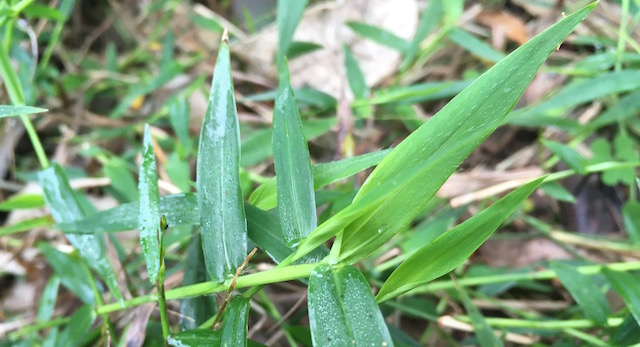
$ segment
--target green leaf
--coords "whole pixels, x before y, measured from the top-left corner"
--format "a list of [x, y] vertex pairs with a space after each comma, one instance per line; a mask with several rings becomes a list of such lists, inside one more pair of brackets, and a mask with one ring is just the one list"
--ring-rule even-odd
[[348, 83], [354, 96], [357, 98], [364, 98], [368, 97], [369, 91], [366, 82], [365, 77], [359, 65], [357, 60], [347, 45], [345, 44], [343, 48], [345, 59], [345, 65]]
[[75, 311], [65, 329], [59, 335], [57, 341], [61, 341], [66, 346], [78, 346], [82, 343], [94, 322], [96, 317], [95, 312], [91, 305], [85, 305]]
[[248, 317], [250, 305], [250, 300], [244, 298], [240, 295], [236, 295], [230, 301], [223, 315], [223, 322], [221, 330], [221, 345], [230, 347], [241, 346], [247, 346], [247, 337]]
[[545, 178], [539, 178], [524, 185], [504, 197], [478, 214], [455, 227], [414, 253], [394, 271], [384, 283], [377, 296], [378, 302], [386, 301], [419, 286], [427, 283], [449, 272], [464, 262], [495, 231], [542, 182]]
[[613, 346], [617, 346], [624, 347], [635, 345], [640, 343], [640, 325], [635, 319], [632, 314], [628, 313], [624, 318], [623, 322], [618, 326], [612, 329], [610, 336], [610, 340]]
[[153, 144], [148, 124], [145, 124], [144, 134], [142, 160], [140, 169], [138, 190], [139, 198], [138, 228], [140, 233], [140, 239], [142, 250], [147, 266], [148, 277], [151, 283], [156, 283], [156, 280], [161, 260], [160, 255], [159, 241], [160, 215], [158, 184], [156, 162]]
[[396, 180], [408, 169], [420, 167], [422, 171], [411, 180], [397, 187], [389, 198], [362, 216], [343, 231], [340, 259], [349, 262], [357, 261], [382, 245], [400, 230], [406, 227], [430, 200], [447, 179], [470, 153], [501, 124], [541, 65], [557, 46], [594, 7], [594, 3], [563, 19], [516, 50], [477, 79], [434, 116], [397, 146], [378, 166], [369, 177], [353, 201], [361, 199], [386, 182]]
[[571, 203], [575, 203], [576, 199], [563, 185], [556, 181], [551, 181], [545, 183], [540, 187], [545, 194], [554, 199], [565, 202]]
[[189, 105], [186, 98], [176, 98], [169, 103], [169, 120], [181, 144], [186, 148], [191, 148], [191, 139], [189, 135], [189, 126], [190, 114]]
[[640, 89], [631, 93], [630, 93], [623, 97], [617, 102], [599, 115], [596, 119], [586, 124], [589, 129], [595, 129], [618, 122], [622, 122], [636, 116], [640, 110], [640, 93]]
[[465, 290], [456, 283], [458, 294], [459, 294], [464, 306], [470, 317], [472, 325], [480, 346], [485, 347], [493, 347], [504, 346], [501, 340], [497, 338], [493, 331], [484, 318], [482, 314], [476, 306], [472, 302]]
[[126, 199], [126, 201], [136, 201], [138, 198], [136, 183], [128, 169], [117, 161], [111, 160], [104, 166], [103, 170], [106, 176], [110, 179], [112, 187]]
[[227, 43], [222, 41], [215, 67], [209, 102], [203, 123], [200, 141], [197, 164], [197, 186], [204, 255], [208, 273], [215, 282], [222, 282], [241, 265], [247, 255], [246, 222], [239, 176], [240, 160], [240, 141], [237, 112], [231, 75], [229, 48]]
[[394, 49], [402, 53], [408, 50], [411, 46], [410, 42], [386, 30], [372, 25], [360, 22], [351, 21], [346, 23], [348, 27], [360, 36], [366, 38], [370, 39], [381, 45]]
[[0, 237], [12, 234], [31, 230], [35, 228], [40, 227], [50, 226], [54, 224], [54, 222], [50, 216], [44, 216], [35, 218], [23, 220], [15, 223], [11, 225], [5, 226], [0, 227]]
[[[375, 94], [368, 102], [372, 104], [385, 104], [397, 102], [411, 104], [441, 99], [454, 96], [459, 93], [472, 83], [469, 79], [462, 81], [430, 82], [399, 87], [397, 86], [377, 90]], [[360, 105], [357, 101], [355, 104]]]
[[449, 32], [448, 37], [455, 43], [469, 52], [478, 57], [494, 63], [499, 61], [506, 56], [501, 52], [497, 51], [487, 44], [463, 29], [455, 28]]
[[307, 6], [308, 0], [278, 0], [277, 6], [276, 19], [278, 34], [278, 49], [276, 58], [276, 62], [279, 70], [292, 41], [295, 30], [303, 15], [305, 7]]
[[0, 118], [21, 116], [24, 115], [28, 115], [38, 113], [47, 112], [47, 109], [29, 106], [20, 106], [4, 105], [0, 105]]
[[640, 88], [640, 70], [623, 70], [603, 73], [591, 78], [582, 79], [572, 83], [541, 104], [535, 107], [518, 110], [511, 113], [508, 118], [508, 122], [515, 125], [529, 125], [529, 121], [534, 121], [537, 116], [550, 112], [573, 107], [611, 94], [620, 93]]
[[52, 316], [55, 309], [56, 302], [58, 294], [59, 287], [61, 280], [59, 276], [53, 275], [47, 282], [41, 294], [40, 303], [38, 307], [37, 316], [37, 321], [42, 322], [49, 320]]
[[420, 45], [427, 36], [436, 26], [440, 21], [444, 13], [442, 0], [433, 0], [428, 2], [426, 7], [421, 14], [416, 32], [410, 46], [405, 53], [405, 56], [401, 65], [401, 70], [405, 69], [416, 55], [420, 49]]
[[[91, 234], [96, 233], [122, 231], [134, 229], [138, 228], [138, 202], [133, 202], [120, 205], [114, 208], [102, 211], [80, 220], [67, 223], [59, 223], [56, 228], [74, 233], [87, 233]], [[196, 224], [200, 224], [200, 217], [198, 207], [197, 195], [192, 193], [168, 195], [160, 197], [159, 203], [161, 214], [166, 216], [168, 224], [172, 226]]]
[[640, 279], [637, 275], [630, 273], [618, 271], [615, 271], [605, 267], [602, 271], [605, 276], [624, 301], [631, 314], [632, 314], [638, 324], [640, 325]]
[[60, 279], [62, 284], [77, 296], [83, 302], [89, 304], [95, 303], [92, 288], [89, 282], [86, 271], [77, 255], [63, 253], [59, 251], [45, 242], [42, 242], [37, 245], [39, 249]]
[[293, 41], [289, 46], [286, 53], [286, 57], [290, 60], [294, 59], [296, 57], [304, 55], [323, 48], [323, 46], [312, 42], [307, 42]]
[[[337, 161], [312, 165], [312, 173], [314, 181], [314, 189], [319, 189], [360, 172], [379, 163], [392, 149], [386, 149], [349, 158]], [[258, 187], [251, 195], [249, 199], [249, 203], [263, 210], [269, 210], [277, 207], [277, 183], [275, 179], [271, 179]]]
[[[181, 300], [180, 309], [180, 326], [181, 330], [190, 330], [196, 328], [208, 320], [217, 310], [216, 296], [198, 296]], [[189, 244], [187, 254], [184, 270], [183, 286], [206, 282], [208, 278], [205, 265], [200, 233], [196, 233], [192, 238]]]
[[622, 213], [625, 229], [630, 240], [636, 245], [640, 244], [640, 202], [636, 201], [627, 201], [624, 205], [622, 209]]
[[14, 195], [10, 197], [4, 201], [0, 203], [0, 211], [9, 211], [19, 209], [27, 209], [43, 207], [45, 204], [43, 196], [40, 194], [20, 194], [18, 195]]
[[306, 140], [304, 136], [297, 106], [289, 81], [288, 68], [285, 63], [281, 71], [279, 86], [274, 108], [273, 127], [273, 148], [276, 177], [278, 184], [278, 209], [285, 240], [289, 246], [296, 244], [299, 240], [307, 236], [317, 225], [317, 219], [315, 207], [315, 199], [309, 153]]
[[[39, 182], [42, 187], [44, 199], [51, 212], [51, 214], [57, 223], [71, 223], [83, 219], [85, 216], [64, 172], [58, 164], [54, 164], [53, 166], [43, 170], [38, 174]], [[66, 237], [69, 241], [78, 251], [81, 256], [87, 263], [92, 268], [104, 279], [110, 291], [118, 300], [122, 300], [122, 295], [119, 289], [113, 269], [108, 260], [102, 235], [78, 235], [66, 233]]]
[[543, 140], [542, 143], [548, 148], [564, 162], [571, 168], [575, 170], [579, 174], [583, 175], [587, 173], [586, 168], [586, 160], [574, 149], [568, 146], [558, 142], [553, 141]]
[[593, 281], [587, 276], [582, 274], [569, 265], [557, 262], [551, 262], [551, 267], [555, 272], [563, 285], [568, 291], [584, 312], [586, 316], [600, 326], [606, 326], [608, 316], [611, 312], [607, 299]]
[[[254, 242], [272, 259], [278, 264], [295, 251], [295, 249], [288, 246], [284, 239], [283, 232], [278, 217], [268, 212], [262, 210], [249, 204], [245, 204], [245, 208], [247, 216], [247, 228], [249, 238]], [[321, 246], [316, 251], [312, 252], [303, 258], [301, 262], [317, 262], [324, 258], [329, 253], [325, 246]]]
[[167, 339], [167, 343], [171, 346], [182, 347], [210, 346], [214, 347], [216, 346], [220, 346], [220, 330], [200, 329], [195, 329], [182, 332], [171, 336]]
[[363, 275], [354, 266], [346, 266], [335, 270], [326, 264], [321, 264], [313, 270], [309, 278], [308, 299], [309, 320], [313, 346], [394, 346], [384, 319], [374, 298], [369, 285]]

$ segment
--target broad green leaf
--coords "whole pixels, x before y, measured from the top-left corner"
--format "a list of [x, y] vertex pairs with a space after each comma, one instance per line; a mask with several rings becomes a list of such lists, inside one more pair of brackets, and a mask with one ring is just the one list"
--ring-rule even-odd
[[599, 75], [591, 78], [582, 79], [572, 83], [541, 104], [535, 107], [518, 110], [511, 113], [507, 119], [509, 123], [516, 125], [530, 125], [530, 122], [535, 122], [536, 117], [545, 113], [572, 107], [612, 94], [633, 90], [640, 88], [640, 70], [624, 70], [598, 74]]
[[365, 77], [359, 65], [357, 60], [351, 51], [349, 47], [345, 44], [343, 47], [344, 54], [347, 79], [351, 90], [355, 98], [365, 98], [368, 96], [369, 92], [366, 82]]
[[398, 145], [378, 166], [369, 177], [354, 200], [362, 199], [376, 188], [388, 181], [398, 180], [406, 170], [420, 166], [422, 172], [406, 183], [398, 186], [388, 199], [369, 211], [344, 230], [340, 258], [348, 262], [354, 262], [369, 254], [387, 241], [400, 230], [406, 227], [430, 200], [447, 179], [470, 153], [501, 124], [541, 65], [557, 46], [594, 7], [594, 3], [563, 19], [516, 50], [485, 73], [459, 94], [440, 111]]
[[221, 345], [226, 347], [247, 346], [247, 337], [248, 319], [250, 304], [250, 300], [244, 298], [240, 295], [236, 295], [230, 301], [223, 315], [223, 322], [221, 330]]
[[[312, 165], [312, 173], [314, 181], [314, 189], [319, 189], [360, 172], [379, 163], [392, 149], [387, 149], [337, 161]], [[251, 195], [249, 199], [249, 203], [263, 210], [269, 210], [277, 207], [277, 184], [275, 179], [271, 179], [258, 187]]]
[[222, 41], [215, 67], [209, 102], [203, 123], [200, 140], [197, 164], [197, 185], [203, 248], [208, 273], [215, 282], [222, 282], [241, 265], [247, 255], [246, 223], [243, 200], [239, 179], [240, 149], [240, 141], [237, 112], [232, 81], [228, 42]]
[[49, 110], [41, 108], [29, 106], [20, 106], [4, 105], [0, 105], [0, 118], [21, 116], [24, 115], [28, 115], [38, 113], [46, 112]]
[[[295, 251], [295, 249], [288, 246], [285, 241], [278, 217], [268, 212], [262, 210], [247, 203], [245, 207], [248, 225], [247, 229], [249, 238], [272, 259], [278, 264]], [[312, 252], [302, 259], [301, 262], [317, 262], [324, 258], [329, 253], [325, 246], [321, 246], [316, 251]]]
[[37, 321], [42, 322], [49, 320], [52, 316], [55, 309], [56, 302], [58, 294], [59, 287], [61, 280], [59, 276], [53, 275], [47, 282], [42, 292], [40, 299], [40, 303], [38, 307], [37, 316]]
[[61, 342], [66, 346], [79, 346], [83, 341], [96, 318], [95, 312], [92, 306], [87, 304], [83, 306], [75, 311], [65, 329], [59, 335], [57, 341]]
[[569, 265], [557, 262], [551, 262], [551, 267], [565, 287], [584, 312], [586, 316], [600, 326], [607, 326], [607, 319], [611, 312], [607, 299], [594, 282], [587, 276], [582, 274]]
[[448, 37], [458, 45], [474, 55], [478, 57], [494, 63], [499, 61], [506, 56], [501, 52], [497, 51], [493, 48], [473, 35], [462, 29], [456, 28], [448, 32]]
[[483, 243], [488, 239], [491, 235], [541, 183], [544, 178], [539, 178], [528, 183], [507, 195], [481, 212], [450, 230], [413, 254], [394, 271], [384, 283], [377, 296], [378, 302], [383, 302], [406, 292], [416, 287], [427, 283], [449, 272], [461, 264]]
[[5, 226], [0, 227], [0, 237], [12, 234], [26, 231], [31, 230], [37, 227], [51, 226], [51, 225], [55, 224], [51, 217], [52, 216], [44, 216], [35, 218], [23, 220], [15, 223], [11, 225]]
[[[195, 329], [209, 319], [217, 310], [216, 296], [199, 296], [181, 300], [180, 309], [180, 327], [181, 331]], [[188, 247], [184, 270], [183, 286], [205, 282], [208, 280], [202, 247], [201, 238], [201, 234], [197, 233], [193, 235]]]
[[95, 303], [95, 300], [89, 278], [86, 271], [77, 255], [63, 253], [57, 250], [45, 242], [42, 242], [37, 245], [39, 249], [60, 279], [62, 284], [77, 296], [83, 302], [89, 304]]
[[278, 32], [278, 48], [276, 62], [279, 70], [281, 68], [281, 64], [284, 60], [285, 56], [289, 49], [289, 47], [293, 41], [293, 36], [297, 26], [303, 15], [305, 7], [307, 6], [308, 0], [278, 0], [277, 5], [276, 20]]
[[[39, 182], [42, 187], [44, 199], [51, 212], [51, 214], [57, 223], [72, 223], [82, 219], [86, 216], [80, 204], [75, 195], [63, 170], [57, 163], [52, 166], [38, 173]], [[115, 274], [107, 256], [102, 234], [92, 235], [78, 235], [66, 233], [66, 237], [69, 241], [78, 251], [80, 255], [87, 263], [92, 268], [104, 279], [110, 291], [118, 300], [122, 300], [122, 295], [119, 289]], [[61, 230], [66, 231], [63, 227]]]
[[640, 244], [640, 202], [636, 201], [627, 201], [624, 205], [622, 211], [623, 220], [626, 232], [630, 240], [635, 244]]
[[21, 194], [17, 195], [13, 195], [4, 201], [0, 203], [0, 211], [9, 211], [19, 209], [25, 209], [38, 208], [44, 206], [45, 202], [43, 196], [40, 194]]
[[273, 143], [274, 163], [278, 188], [277, 194], [278, 198], [278, 209], [285, 240], [291, 247], [317, 227], [317, 219], [315, 207], [315, 199], [309, 152], [303, 132], [297, 105], [289, 81], [288, 67], [285, 62], [280, 72], [280, 79], [277, 97], [275, 101], [273, 123]]
[[148, 124], [146, 123], [144, 133], [142, 159], [139, 176], [138, 194], [139, 207], [138, 220], [140, 239], [142, 250], [147, 266], [148, 277], [151, 283], [155, 283], [161, 261], [159, 243], [160, 214], [158, 182], [156, 162], [153, 144]]
[[543, 140], [542, 143], [548, 148], [564, 162], [578, 173], [582, 175], [586, 174], [586, 162], [585, 158], [580, 155], [576, 150], [568, 146], [558, 142], [553, 141]]
[[632, 273], [611, 270], [611, 269], [604, 267], [602, 272], [614, 288], [622, 298], [630, 312], [636, 320], [636, 321], [640, 326], [640, 277]]
[[504, 346], [501, 340], [497, 338], [493, 331], [484, 318], [479, 309], [475, 306], [466, 292], [462, 287], [456, 285], [458, 294], [459, 294], [464, 306], [470, 317], [472, 325], [480, 346], [485, 347], [493, 347]]
[[345, 266], [334, 270], [328, 264], [321, 264], [312, 271], [309, 279], [308, 298], [309, 321], [313, 344], [315, 346], [394, 346], [385, 321], [374, 298], [368, 283], [362, 274], [353, 266]]
[[394, 49], [402, 53], [408, 50], [411, 46], [410, 42], [398, 36], [391, 32], [373, 25], [352, 21], [347, 23], [347, 26], [361, 37], [370, 39], [381, 45]]

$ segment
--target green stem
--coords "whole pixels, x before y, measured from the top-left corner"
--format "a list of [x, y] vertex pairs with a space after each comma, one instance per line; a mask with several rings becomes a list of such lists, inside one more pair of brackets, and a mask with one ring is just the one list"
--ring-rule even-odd
[[627, 26], [629, 10], [629, 0], [622, 0], [620, 26], [618, 32], [618, 40], [617, 44], [616, 55], [615, 70], [617, 71], [621, 70], [621, 67], [623, 55], [625, 49], [625, 45], [627, 33]]
[[[507, 318], [497, 318], [485, 317], [485, 321], [491, 326], [497, 328], [516, 328], [535, 329], [554, 330], [581, 329], [592, 328], [597, 326], [593, 321], [586, 319], [564, 320], [531, 320]], [[607, 319], [608, 326], [613, 327], [620, 325], [624, 318], [613, 317]], [[454, 318], [464, 322], [472, 322], [469, 316], [455, 316]]]
[[[313, 269], [319, 264], [311, 262], [310, 264], [296, 265], [260, 272], [239, 277], [236, 282], [235, 288], [242, 288], [298, 279], [308, 277]], [[173, 300], [211, 294], [228, 290], [230, 285], [230, 280], [220, 284], [210, 281], [178, 288], [166, 291], [165, 295], [167, 300]], [[95, 309], [98, 314], [107, 313], [118, 311], [158, 300], [157, 294], [151, 294], [124, 301], [123, 306], [119, 302], [99, 306]]]
[[[548, 269], [539, 271], [524, 273], [517, 273], [477, 277], [469, 277], [456, 280], [460, 286], [473, 286], [489, 284], [529, 280], [549, 280], [555, 278], [557, 274], [552, 270]], [[594, 275], [600, 273], [604, 267], [617, 271], [629, 271], [640, 270], [640, 261], [635, 262], [623, 262], [598, 265], [588, 265], [577, 267], [577, 271], [585, 275]], [[429, 293], [441, 290], [456, 288], [454, 284], [450, 279], [445, 281], [435, 281], [415, 289], [405, 294], [405, 295], [421, 293]]]

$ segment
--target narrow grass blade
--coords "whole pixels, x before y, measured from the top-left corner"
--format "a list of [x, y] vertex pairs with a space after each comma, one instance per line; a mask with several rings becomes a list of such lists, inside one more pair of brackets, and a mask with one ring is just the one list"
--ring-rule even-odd
[[235, 273], [236, 268], [244, 261], [247, 251], [246, 222], [239, 175], [240, 149], [240, 142], [238, 122], [231, 72], [228, 42], [222, 41], [215, 67], [209, 102], [203, 123], [200, 141], [197, 164], [197, 184], [203, 247], [207, 270], [212, 279], [217, 282], [223, 282], [228, 275]]
[[[466, 80], [461, 81], [431, 82], [398, 87], [396, 86], [377, 90], [374, 96], [365, 102], [372, 104], [404, 103], [411, 104], [441, 99], [454, 96], [470, 85], [472, 81]], [[358, 106], [359, 104], [357, 100], [354, 105]]]
[[72, 316], [70, 321], [64, 331], [59, 334], [57, 341], [66, 346], [79, 346], [83, 341], [96, 318], [95, 311], [91, 305], [85, 305], [76, 310]]
[[343, 48], [345, 59], [345, 64], [347, 79], [351, 90], [355, 98], [365, 98], [368, 96], [369, 92], [366, 82], [365, 77], [359, 65], [357, 60], [347, 45], [345, 44]]
[[416, 32], [410, 46], [405, 52], [405, 56], [401, 64], [400, 70], [405, 70], [417, 54], [420, 49], [420, 45], [427, 36], [436, 26], [440, 21], [444, 13], [443, 4], [443, 0], [433, 0], [428, 2], [427, 7], [422, 11]]
[[[337, 161], [316, 164], [312, 166], [312, 171], [314, 183], [314, 189], [319, 189], [360, 172], [373, 166], [378, 164], [392, 149], [387, 149]], [[269, 210], [277, 207], [277, 183], [275, 178], [262, 184], [253, 192], [249, 198], [249, 203], [263, 210]]]
[[455, 28], [448, 33], [449, 38], [458, 45], [474, 55], [487, 61], [495, 63], [506, 57], [503, 53], [497, 51], [487, 44], [463, 29]]
[[575, 197], [572, 193], [567, 190], [563, 185], [555, 181], [545, 182], [541, 187], [542, 191], [547, 195], [552, 198], [561, 201], [570, 203], [574, 203], [577, 201]]
[[501, 340], [497, 338], [493, 331], [484, 318], [484, 317], [478, 308], [474, 305], [466, 291], [461, 287], [457, 285], [457, 291], [469, 316], [480, 346], [485, 347], [500, 347], [504, 345]]
[[278, 48], [276, 62], [279, 69], [291, 44], [293, 41], [293, 37], [296, 28], [301, 19], [308, 2], [308, 0], [278, 0], [277, 5], [276, 20], [278, 32]]
[[26, 231], [31, 230], [37, 227], [51, 226], [51, 225], [55, 224], [50, 216], [46, 216], [23, 220], [15, 223], [11, 225], [5, 226], [0, 227], [0, 237]]
[[640, 245], [640, 202], [634, 201], [627, 201], [624, 205], [622, 211], [623, 220], [626, 232], [630, 240], [636, 245]]
[[368, 283], [362, 274], [354, 266], [346, 266], [335, 270], [326, 264], [321, 264], [313, 270], [309, 278], [308, 301], [310, 329], [314, 346], [394, 346], [385, 321], [374, 298]]
[[[56, 227], [71, 233], [87, 233], [91, 234], [105, 232], [112, 232], [130, 230], [138, 228], [138, 222], [139, 206], [138, 202], [133, 202], [120, 205], [112, 209], [101, 211], [83, 219], [66, 223], [59, 223]], [[160, 197], [159, 204], [160, 210], [165, 216], [169, 225], [174, 226], [200, 223], [200, 216], [198, 208], [198, 199], [196, 194], [190, 193], [167, 195]]]
[[20, 106], [4, 105], [0, 105], [0, 118], [13, 117], [38, 113], [47, 112], [47, 109], [29, 106]]
[[640, 326], [640, 278], [636, 275], [631, 273], [612, 270], [608, 268], [604, 268], [602, 272], [614, 288], [622, 298], [630, 312], [636, 320], [636, 321]]
[[552, 141], [542, 141], [543, 144], [548, 148], [564, 162], [578, 173], [582, 175], [586, 174], [586, 168], [587, 162], [585, 158], [581, 156], [578, 151], [568, 146], [558, 142]]
[[61, 283], [79, 298], [83, 302], [89, 304], [95, 303], [95, 300], [89, 279], [80, 259], [76, 256], [60, 252], [45, 242], [37, 244], [40, 251], [54, 270], [57, 275], [61, 279]]
[[53, 275], [47, 282], [44, 288], [40, 299], [40, 303], [38, 307], [37, 316], [37, 321], [42, 322], [49, 320], [52, 316], [55, 309], [56, 302], [61, 281], [60, 276]]
[[628, 346], [637, 345], [640, 341], [640, 326], [639, 324], [631, 313], [628, 313], [624, 318], [623, 322], [618, 326], [612, 329], [610, 336], [610, 340], [613, 346], [617, 346], [624, 347]]
[[280, 81], [274, 109], [273, 126], [273, 142], [274, 162], [278, 187], [278, 206], [279, 214], [284, 233], [285, 240], [289, 246], [296, 244], [299, 240], [307, 236], [317, 225], [313, 179], [310, 162], [310, 158], [306, 140], [303, 133], [296, 101], [290, 86], [288, 68], [285, 63], [280, 72]]
[[[181, 300], [180, 308], [180, 327], [181, 331], [195, 329], [215, 314], [217, 307], [215, 296], [199, 296]], [[205, 265], [200, 233], [196, 233], [192, 238], [189, 244], [187, 254], [184, 271], [183, 286], [206, 282], [208, 278]]]
[[487, 240], [490, 236], [542, 182], [544, 178], [540, 178], [522, 186], [509, 194], [475, 216], [455, 227], [414, 253], [393, 272], [382, 286], [377, 296], [378, 302], [383, 302], [433, 280], [449, 272], [461, 264], [483, 243]]
[[501, 124], [541, 65], [563, 39], [596, 7], [594, 3], [565, 18], [532, 39], [505, 58], [477, 79], [434, 116], [397, 146], [375, 169], [358, 193], [354, 201], [361, 199], [385, 182], [396, 180], [408, 169], [427, 163], [421, 175], [403, 185], [397, 187], [387, 200], [361, 217], [344, 230], [340, 258], [348, 262], [354, 262], [369, 254], [387, 241], [413, 219], [431, 199], [446, 180], [470, 153]]
[[235, 346], [242, 347], [247, 346], [247, 339], [248, 319], [250, 304], [250, 300], [238, 295], [232, 298], [225, 311], [223, 317], [223, 324], [221, 330], [221, 346], [237, 347]]
[[181, 332], [181, 333], [170, 336], [167, 341], [168, 345], [177, 347], [192, 346], [220, 346], [220, 330], [200, 329], [195, 329]]
[[139, 207], [138, 220], [140, 239], [142, 250], [147, 266], [148, 277], [151, 283], [155, 284], [160, 264], [159, 234], [160, 222], [160, 214], [158, 182], [156, 162], [153, 144], [148, 124], [145, 124], [143, 146], [142, 159], [139, 176], [138, 195]]
[[369, 24], [351, 21], [353, 22], [347, 22], [347, 26], [361, 37], [371, 39], [377, 43], [396, 50], [401, 53], [407, 52], [411, 46], [410, 42], [384, 29]]
[[296, 57], [304, 55], [323, 48], [323, 46], [312, 42], [308, 42], [294, 41], [289, 46], [286, 53], [286, 57], [289, 59], [293, 59]]
[[9, 211], [19, 209], [27, 209], [43, 207], [45, 204], [42, 194], [18, 194], [10, 197], [4, 201], [0, 203], [0, 211]]
[[[39, 181], [42, 187], [44, 199], [48, 206], [55, 221], [59, 223], [71, 223], [83, 219], [85, 216], [64, 172], [59, 165], [55, 164], [53, 166], [41, 171], [38, 175]], [[66, 234], [67, 239], [78, 251], [81, 256], [87, 263], [92, 268], [104, 279], [110, 291], [118, 300], [122, 300], [122, 295], [119, 289], [113, 269], [108, 260], [102, 235], [84, 235]]]
[[611, 312], [607, 299], [592, 280], [579, 272], [573, 267], [564, 263], [552, 262], [551, 267], [556, 273], [563, 285], [568, 291], [584, 312], [586, 316], [600, 326], [606, 326], [608, 317]]
[[104, 165], [103, 170], [105, 174], [111, 181], [111, 186], [116, 192], [116, 198], [125, 202], [138, 200], [138, 188], [132, 175], [127, 168], [115, 161], [110, 161]]

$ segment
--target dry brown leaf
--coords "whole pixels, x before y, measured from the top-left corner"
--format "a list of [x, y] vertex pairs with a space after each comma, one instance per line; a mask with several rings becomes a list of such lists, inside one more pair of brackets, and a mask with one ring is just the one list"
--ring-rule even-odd
[[527, 41], [529, 37], [527, 29], [522, 19], [504, 11], [482, 11], [476, 18], [477, 22], [490, 28], [492, 33], [493, 43], [494, 48], [501, 50], [505, 45], [505, 37], [521, 45]]

